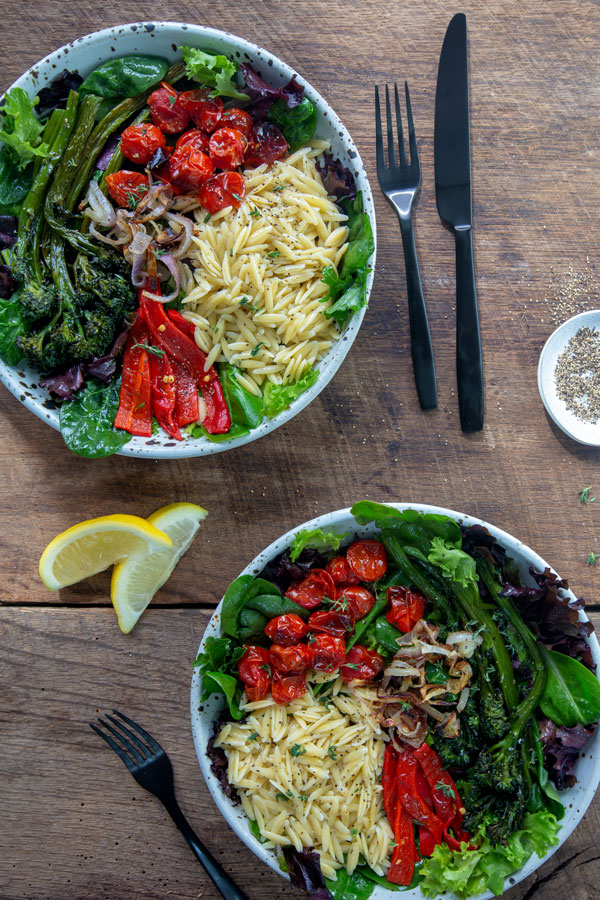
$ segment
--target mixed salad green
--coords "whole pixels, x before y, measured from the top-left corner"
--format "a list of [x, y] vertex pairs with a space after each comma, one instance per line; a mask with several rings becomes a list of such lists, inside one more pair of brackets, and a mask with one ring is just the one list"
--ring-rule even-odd
[[[191, 226], [173, 232], [160, 185], [177, 193], [195, 191], [210, 214], [228, 204], [238, 208], [244, 197], [243, 167], [272, 162], [312, 140], [317, 124], [317, 109], [294, 77], [284, 87], [271, 87], [250, 65], [186, 45], [173, 65], [161, 57], [137, 54], [108, 60], [83, 78], [76, 72], [64, 71], [33, 98], [19, 86], [7, 91], [0, 115], [0, 358], [11, 367], [24, 361], [42, 374], [40, 384], [60, 406], [60, 429], [69, 448], [93, 459], [117, 452], [136, 434], [151, 436], [162, 428], [178, 440], [201, 437], [219, 443], [248, 434], [265, 420], [277, 416], [317, 381], [319, 372], [309, 366], [297, 382], [285, 385], [267, 383], [260, 398], [246, 391], [233, 364], [209, 368], [210, 384], [190, 385], [186, 374], [199, 368], [189, 355], [200, 354], [182, 321], [171, 314], [182, 307], [178, 261], [186, 258], [172, 249], [191, 238]], [[331, 266], [323, 272], [323, 300], [331, 301], [325, 312], [341, 326], [353, 312], [365, 305], [368, 262], [374, 247], [372, 229], [351, 172], [326, 153], [319, 166], [326, 188], [348, 215], [349, 247], [339, 274]], [[134, 236], [136, 216], [151, 220], [164, 245], [144, 247], [140, 235], [127, 246], [128, 258], [123, 257], [123, 240], [96, 227], [115, 222], [107, 194], [124, 209]], [[163, 342], [144, 319], [139, 290], [148, 289], [165, 296], [166, 326], [177, 339]], [[208, 411], [202, 419], [199, 395]], [[187, 377], [178, 377], [180, 362]]]
[[[322, 880], [316, 852], [285, 848], [282, 864], [295, 882], [317, 900], [369, 897], [377, 882], [393, 890], [417, 885], [431, 898], [447, 891], [466, 898], [487, 890], [501, 895], [506, 877], [519, 870], [534, 852], [541, 858], [556, 843], [565, 807], [562, 792], [576, 784], [575, 767], [583, 747], [594, 734], [600, 714], [600, 688], [588, 640], [592, 627], [578, 618], [582, 604], [566, 595], [567, 584], [548, 570], [532, 573], [533, 582], [524, 585], [515, 562], [482, 526], [461, 527], [453, 518], [362, 501], [351, 507], [357, 526], [376, 525], [375, 540], [365, 540], [334, 532], [305, 530], [257, 576], [241, 576], [228, 587], [221, 610], [221, 637], [208, 637], [196, 663], [202, 676], [203, 701], [212, 694], [225, 695], [225, 719], [241, 720], [244, 714], [241, 698], [258, 699], [271, 693], [275, 702], [286, 703], [310, 690], [316, 703], [326, 702], [334, 681], [312, 682], [312, 672], [338, 673], [349, 692], [357, 681], [376, 683], [388, 739], [381, 784], [387, 816], [409, 813], [410, 831], [392, 857], [387, 881], [362, 864], [352, 876], [341, 870], [335, 883]], [[234, 798], [223, 755], [211, 742], [209, 753], [224, 789]], [[429, 772], [438, 772], [431, 794], [417, 780], [411, 789], [409, 772]]]

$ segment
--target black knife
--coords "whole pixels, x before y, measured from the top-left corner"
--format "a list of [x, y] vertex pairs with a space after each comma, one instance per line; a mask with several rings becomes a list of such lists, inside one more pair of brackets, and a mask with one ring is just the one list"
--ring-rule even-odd
[[467, 44], [466, 16], [461, 13], [454, 16], [447, 29], [440, 57], [436, 93], [434, 145], [436, 200], [439, 214], [445, 224], [454, 232], [456, 244], [457, 350], [457, 375], [460, 418], [463, 432], [479, 431], [483, 426], [484, 408], [483, 375], [480, 332], [473, 259], [470, 144]]

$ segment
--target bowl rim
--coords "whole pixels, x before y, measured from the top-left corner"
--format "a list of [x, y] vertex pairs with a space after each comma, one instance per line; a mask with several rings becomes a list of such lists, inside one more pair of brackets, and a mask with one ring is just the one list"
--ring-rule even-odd
[[[201, 679], [198, 670], [193, 669], [190, 694], [190, 710], [192, 735], [197, 758], [205, 783], [219, 810], [232, 830], [257, 857], [279, 875], [289, 878], [279, 867], [275, 851], [265, 849], [249, 830], [248, 819], [241, 807], [234, 807], [222, 791], [216, 778], [210, 769], [210, 763], [206, 754], [206, 735], [202, 730], [204, 723], [215, 720], [198, 709]], [[559, 822], [558, 843], [549, 849], [541, 860], [535, 852], [521, 868], [505, 879], [504, 890], [511, 888], [533, 873], [562, 846], [582, 820], [593, 799], [600, 782], [600, 752], [591, 757], [592, 775], [585, 784], [578, 782], [582, 789], [577, 801], [578, 808], [572, 820], [566, 822], [568, 806], [565, 801], [565, 818]], [[387, 505], [399, 510], [413, 509], [419, 512], [440, 514], [452, 517], [461, 525], [482, 525], [500, 542], [510, 554], [520, 554], [539, 571], [546, 569], [558, 574], [539, 554], [513, 535], [481, 518], [436, 505], [406, 502], [386, 502]], [[295, 536], [304, 529], [336, 529], [345, 519], [352, 518], [351, 508], [347, 507], [321, 515], [292, 528], [259, 552], [239, 575], [257, 575], [269, 561], [288, 547]], [[221, 600], [208, 621], [198, 649], [200, 653], [208, 636], [220, 633], [219, 621], [223, 600]], [[587, 639], [600, 677], [600, 646], [594, 632]], [[377, 885], [372, 895], [373, 900], [390, 900], [395, 893]], [[407, 900], [427, 900], [418, 887], [403, 893]], [[356, 524], [354, 534], [370, 533], [374, 526], [370, 523], [367, 527]], [[488, 900], [494, 896], [489, 890], [470, 900]], [[590, 621], [584, 611], [579, 609], [579, 621]], [[572, 599], [578, 599], [570, 588], [564, 592]], [[562, 792], [566, 799], [568, 792]], [[446, 894], [451, 898], [456, 895]]]
[[[288, 422], [309, 405], [331, 381], [343, 364], [357, 336], [368, 308], [374, 279], [377, 251], [377, 232], [374, 199], [366, 169], [359, 152], [348, 130], [328, 101], [302, 76], [276, 55], [254, 43], [230, 32], [205, 26], [167, 20], [150, 20], [124, 23], [91, 32], [60, 46], [24, 71], [6, 90], [23, 86], [30, 94], [32, 86], [37, 91], [46, 81], [36, 86], [35, 82], [41, 81], [40, 68], [51, 81], [52, 66], [64, 67], [66, 52], [106, 41], [114, 43], [122, 39], [125, 32], [131, 30], [138, 36], [144, 34], [150, 35], [175, 29], [182, 33], [182, 43], [186, 42], [183, 36], [195, 36], [199, 42], [203, 39], [223, 40], [235, 44], [235, 49], [259, 56], [261, 62], [289, 78], [293, 76], [304, 86], [307, 94], [321, 112], [320, 121], [339, 136], [349, 157], [349, 162], [363, 196], [364, 209], [368, 212], [373, 232], [374, 250], [368, 264], [366, 287], [366, 304], [352, 315], [343, 328], [339, 338], [318, 365], [319, 376], [315, 384], [293, 401], [288, 408], [272, 418], [264, 418], [260, 425], [246, 435], [223, 442], [212, 442], [205, 438], [186, 437], [181, 443], [161, 434], [159, 442], [153, 434], [150, 439], [132, 437], [115, 455], [149, 459], [174, 459], [202, 457], [235, 449], [266, 436]], [[40, 376], [21, 362], [12, 367], [0, 360], [0, 381], [23, 406], [60, 433], [58, 406], [50, 397], [44, 402], [31, 394], [24, 380], [30, 375], [38, 382]], [[106, 59], [112, 58], [112, 54], [107, 52]], [[6, 91], [0, 95], [0, 100], [4, 98]]]

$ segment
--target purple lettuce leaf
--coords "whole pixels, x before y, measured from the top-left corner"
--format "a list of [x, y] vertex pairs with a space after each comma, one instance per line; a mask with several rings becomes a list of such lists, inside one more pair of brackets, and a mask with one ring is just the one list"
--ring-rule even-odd
[[241, 68], [252, 103], [249, 110], [254, 120], [259, 121], [267, 117], [271, 104], [282, 98], [290, 109], [301, 104], [304, 94], [304, 87], [298, 83], [294, 75], [287, 84], [280, 88], [276, 88], [266, 83], [252, 67], [249, 63], [241, 63]]
[[13, 246], [16, 242], [17, 238], [18, 224], [18, 219], [16, 216], [6, 215], [0, 215], [0, 249]]
[[12, 275], [11, 269], [8, 265], [2, 264], [0, 266], [0, 298], [5, 299], [10, 298], [16, 289], [16, 284]]
[[227, 757], [224, 750], [215, 746], [215, 741], [226, 719], [220, 716], [214, 723], [212, 736], [208, 739], [206, 755], [211, 761], [211, 770], [218, 780], [223, 793], [231, 800], [235, 807], [241, 803], [238, 792], [235, 787], [229, 782], [228, 775], [228, 764]]
[[327, 887], [321, 870], [319, 854], [312, 850], [297, 851], [295, 847], [289, 846], [283, 848], [283, 855], [289, 871], [291, 884], [309, 895], [309, 900], [333, 900], [332, 896]]
[[39, 383], [41, 387], [46, 389], [59, 399], [69, 401], [74, 399], [76, 393], [83, 387], [85, 382], [83, 368], [83, 364], [80, 363], [71, 367], [65, 372], [42, 379]]
[[84, 79], [77, 73], [65, 69], [46, 87], [38, 92], [39, 101], [35, 108], [38, 115], [48, 116], [55, 108], [62, 108], [65, 106], [70, 90], [78, 90]]
[[572, 786], [576, 783], [574, 768], [581, 751], [595, 731], [596, 725], [585, 727], [579, 724], [571, 728], [560, 726], [549, 719], [542, 719], [539, 723], [541, 740], [544, 750], [544, 763], [550, 777], [560, 791]]
[[353, 174], [348, 168], [343, 166], [340, 160], [334, 158], [332, 154], [324, 153], [322, 162], [318, 160], [316, 165], [328, 194], [335, 197], [338, 202], [344, 199], [353, 199], [357, 194], [355, 178]]
[[65, 372], [51, 376], [40, 381], [40, 386], [46, 389], [60, 400], [68, 401], [73, 400], [76, 394], [84, 385], [88, 377], [96, 377], [105, 384], [109, 384], [114, 379], [117, 368], [117, 360], [124, 348], [126, 342], [129, 329], [125, 328], [117, 337], [108, 353], [101, 357], [95, 357], [87, 363], [80, 363], [70, 368]]
[[323, 556], [314, 548], [305, 548], [295, 562], [291, 562], [288, 549], [266, 565], [260, 576], [273, 583], [284, 593], [292, 583], [302, 580], [312, 568], [324, 568], [326, 562]]

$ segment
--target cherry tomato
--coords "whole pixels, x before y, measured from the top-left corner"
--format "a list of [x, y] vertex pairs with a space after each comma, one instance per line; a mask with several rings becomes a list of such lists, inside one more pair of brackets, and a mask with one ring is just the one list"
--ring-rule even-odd
[[264, 630], [266, 635], [272, 642], [286, 647], [298, 644], [309, 633], [309, 626], [297, 615], [293, 613], [279, 616], [270, 620]]
[[201, 188], [199, 194], [199, 200], [202, 206], [211, 214], [230, 206], [238, 210], [245, 195], [245, 181], [242, 174], [235, 172], [223, 172], [209, 178]]
[[273, 669], [286, 674], [291, 673], [303, 672], [312, 665], [312, 649], [306, 644], [300, 644], [293, 646], [284, 646], [277, 644], [273, 644], [269, 650], [269, 660]]
[[348, 633], [352, 631], [354, 627], [354, 615], [349, 605], [344, 609], [334, 604], [331, 610], [318, 610], [312, 613], [309, 618], [308, 623], [309, 628], [313, 631], [326, 633], [336, 637], [343, 637]]
[[403, 586], [392, 586], [387, 589], [387, 596], [389, 607], [386, 613], [386, 619], [404, 633], [408, 633], [424, 615], [426, 603], [425, 597], [416, 591], [412, 591]]
[[373, 679], [384, 667], [384, 662], [383, 658], [380, 654], [361, 645], [356, 644], [347, 653], [345, 665], [340, 668], [340, 674], [343, 680], [347, 682], [355, 680], [367, 681]]
[[251, 134], [248, 138], [249, 142], [245, 157], [245, 165], [249, 167], [255, 167], [265, 163], [270, 165], [285, 154], [289, 148], [287, 141], [278, 128], [270, 122], [266, 121], [257, 126], [254, 126]]
[[212, 176], [214, 169], [213, 164], [209, 157], [199, 149], [188, 143], [174, 151], [169, 161], [169, 172], [171, 182], [181, 189], [188, 190], [198, 189]]
[[353, 572], [361, 581], [374, 582], [383, 576], [387, 570], [388, 565], [385, 549], [381, 542], [373, 540], [362, 540], [354, 543], [347, 549], [347, 560]]
[[117, 205], [124, 208], [135, 209], [148, 190], [148, 178], [140, 173], [126, 170], [121, 170], [115, 173], [107, 175], [106, 180], [108, 191], [110, 195]]
[[326, 570], [331, 576], [336, 585], [341, 584], [346, 585], [353, 584], [360, 585], [360, 579], [354, 574], [345, 557], [340, 555], [334, 557], [329, 560], [326, 566]]
[[311, 571], [302, 581], [292, 584], [285, 593], [285, 597], [296, 602], [305, 609], [314, 609], [321, 605], [326, 596], [332, 601], [335, 597], [335, 586], [331, 577], [325, 570], [316, 568]]
[[152, 93], [147, 100], [153, 122], [163, 132], [169, 134], [181, 132], [187, 127], [190, 118], [179, 93], [170, 85], [165, 82], [161, 82], [161, 87]]
[[337, 588], [336, 598], [338, 603], [346, 603], [354, 615], [355, 622], [368, 614], [372, 608], [375, 602], [375, 598], [373, 594], [364, 587], [353, 585], [342, 585]]
[[272, 680], [272, 696], [274, 701], [279, 704], [284, 704], [297, 698], [303, 696], [306, 691], [306, 683], [304, 673], [283, 674], [274, 669]]
[[209, 146], [209, 138], [203, 131], [196, 129], [192, 129], [182, 134], [177, 140], [175, 147], [176, 151], [182, 147], [190, 145], [197, 149], [208, 154]]
[[246, 695], [250, 701], [263, 699], [268, 694], [271, 682], [271, 672], [268, 651], [264, 648], [252, 645], [247, 645], [244, 654], [238, 662], [238, 673], [240, 680], [244, 683]]
[[327, 634], [316, 634], [310, 644], [313, 654], [312, 668], [316, 671], [328, 672], [329, 673], [336, 671], [344, 662], [346, 658], [346, 653], [345, 642], [341, 638], [332, 636]]
[[124, 130], [121, 136], [121, 143], [120, 148], [123, 155], [128, 159], [143, 166], [150, 161], [158, 149], [163, 148], [167, 141], [159, 128], [151, 124], [139, 124], [130, 126]]
[[243, 163], [246, 144], [246, 140], [242, 133], [232, 128], [227, 128], [223, 127], [216, 130], [211, 136], [209, 144], [209, 153], [215, 167], [226, 170], [231, 170], [236, 168]]
[[204, 131], [211, 134], [219, 125], [223, 110], [223, 102], [220, 97], [210, 98], [210, 88], [206, 87], [204, 88], [188, 91], [181, 93], [181, 102], [186, 111], [196, 125]]
[[237, 108], [231, 108], [223, 111], [220, 122], [221, 125], [235, 129], [243, 134], [248, 139], [252, 133], [253, 123], [252, 117], [244, 110]]

